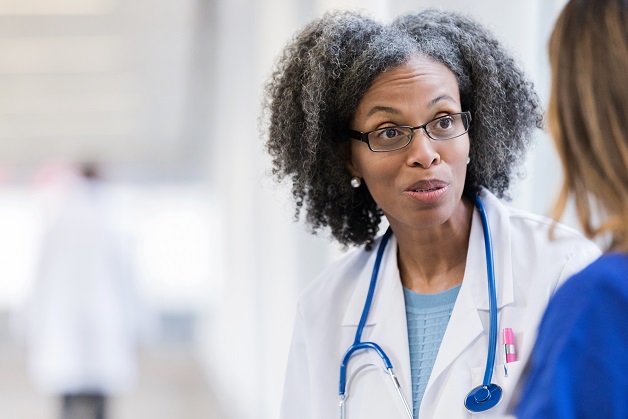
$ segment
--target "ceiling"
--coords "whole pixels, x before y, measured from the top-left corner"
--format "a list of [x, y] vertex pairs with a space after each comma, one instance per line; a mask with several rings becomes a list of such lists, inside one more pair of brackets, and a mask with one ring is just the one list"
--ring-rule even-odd
[[0, 5], [0, 162], [5, 167], [38, 165], [49, 160], [87, 160], [140, 167], [146, 170], [179, 172], [195, 165], [206, 140], [204, 124], [209, 94], [209, 5], [201, 0], [1, 0]]

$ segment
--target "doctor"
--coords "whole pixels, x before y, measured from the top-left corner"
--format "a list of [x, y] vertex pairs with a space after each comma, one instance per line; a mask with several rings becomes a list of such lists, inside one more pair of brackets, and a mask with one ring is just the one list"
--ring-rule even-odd
[[[326, 269], [307, 289], [300, 298], [287, 371], [281, 417], [285, 419], [376, 418], [466, 418], [473, 417], [502, 418], [533, 342], [540, 315], [557, 285], [600, 255], [597, 248], [574, 231], [558, 224], [551, 240], [549, 234], [553, 221], [506, 207], [501, 203], [524, 157], [533, 128], [542, 124], [538, 98], [522, 72], [491, 34], [474, 22], [453, 13], [430, 11], [400, 17], [387, 26], [352, 12], [330, 13], [306, 26], [286, 48], [267, 87], [268, 147], [278, 179], [291, 178], [298, 214], [303, 211], [314, 230], [327, 227], [339, 243], [361, 247]], [[376, 237], [383, 216], [391, 227], [385, 237]], [[503, 333], [515, 342], [505, 347], [499, 338]]]
[[141, 301], [131, 274], [129, 255], [123, 251], [121, 234], [112, 221], [104, 185], [96, 165], [84, 164], [77, 170], [67, 170], [56, 185], [57, 204], [45, 207], [49, 220], [42, 238], [41, 251], [35, 286], [28, 306], [28, 368], [35, 385], [42, 391], [60, 396], [62, 400], [60, 417], [64, 419], [102, 419], [107, 417], [108, 397], [128, 391], [134, 384], [137, 372], [136, 357]]

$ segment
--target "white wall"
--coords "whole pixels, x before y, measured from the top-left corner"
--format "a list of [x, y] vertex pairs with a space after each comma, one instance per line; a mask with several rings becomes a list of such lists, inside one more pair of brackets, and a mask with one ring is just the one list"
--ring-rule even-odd
[[287, 199], [288, 193], [283, 187], [279, 193], [272, 185], [268, 175], [268, 160], [258, 135], [257, 120], [260, 107], [260, 88], [271, 67], [274, 57], [296, 27], [303, 23], [298, 6], [288, 1], [268, 4], [251, 0], [225, 1], [218, 4], [215, 17], [217, 43], [214, 56], [216, 78], [214, 112], [209, 121], [215, 128], [215, 138], [209, 162], [218, 202], [223, 204], [224, 237], [216, 238], [222, 244], [225, 269], [222, 295], [213, 319], [209, 322], [205, 353], [210, 374], [222, 384], [215, 389], [229, 404], [229, 410], [237, 417], [276, 417], [294, 307], [294, 297], [314, 272], [303, 272], [303, 267], [312, 265], [311, 259], [321, 261], [315, 265], [322, 266], [327, 258], [328, 247], [325, 242], [310, 239], [292, 220], [292, 208]]
[[[222, 203], [224, 234], [215, 238], [220, 245], [224, 271], [220, 301], [208, 323], [205, 345], [202, 350], [209, 373], [218, 379], [217, 391], [235, 418], [253, 417], [263, 419], [277, 417], [286, 359], [298, 292], [340, 251], [324, 237], [310, 237], [302, 225], [293, 223], [293, 208], [288, 187], [274, 186], [268, 173], [269, 165], [258, 131], [257, 120], [259, 115], [262, 83], [270, 73], [273, 60], [295, 31], [330, 7], [361, 7], [386, 20], [406, 11], [435, 6], [469, 13], [491, 27], [525, 66], [543, 98], [547, 98], [548, 76], [545, 40], [563, 1], [442, 0], [438, 1], [395, 0], [343, 1], [317, 0], [294, 2], [287, 0], [222, 0], [217, 3], [214, 18], [215, 39], [213, 63], [214, 90], [212, 112], [207, 121], [212, 127], [213, 146], [209, 154], [210, 179], [218, 202]], [[521, 185], [513, 205], [539, 212], [546, 212], [558, 185], [559, 167], [548, 139], [539, 134], [537, 149], [528, 162], [528, 178]]]

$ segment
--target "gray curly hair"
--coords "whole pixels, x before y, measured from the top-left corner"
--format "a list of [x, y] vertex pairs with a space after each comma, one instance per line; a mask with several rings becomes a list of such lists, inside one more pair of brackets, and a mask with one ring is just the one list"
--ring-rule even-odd
[[490, 32], [469, 18], [455, 13], [431, 10], [399, 17], [387, 26], [355, 12], [331, 12], [307, 25], [285, 48], [265, 88], [263, 120], [268, 128], [266, 133], [267, 149], [273, 160], [273, 173], [278, 180], [291, 179], [297, 220], [305, 207], [307, 220], [313, 232], [329, 226], [333, 237], [345, 246], [365, 244], [370, 249], [383, 215], [365, 186], [354, 189], [349, 184], [350, 175], [346, 166], [347, 157], [341, 145], [350, 141], [345, 133], [360, 101], [376, 76], [385, 71], [403, 64], [417, 54], [424, 55], [444, 64], [456, 75], [459, 86], [462, 109], [471, 111], [474, 119], [469, 132], [471, 162], [467, 168], [465, 195], [475, 194], [483, 186], [498, 196], [506, 198], [513, 177], [524, 160], [534, 126], [542, 129], [543, 119], [538, 97], [520, 68]]

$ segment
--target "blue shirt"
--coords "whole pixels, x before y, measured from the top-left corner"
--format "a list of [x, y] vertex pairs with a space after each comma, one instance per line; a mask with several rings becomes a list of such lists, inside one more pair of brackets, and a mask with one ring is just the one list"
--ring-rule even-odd
[[434, 294], [420, 294], [404, 288], [404, 292], [408, 333], [412, 383], [412, 392], [414, 413], [414, 419], [418, 418], [418, 411], [444, 334], [460, 289], [460, 285], [443, 292]]
[[541, 324], [537, 341], [532, 354], [528, 379], [524, 385], [516, 412], [520, 419], [545, 418], [567, 419], [584, 418], [624, 419], [628, 416], [628, 254], [606, 254], [567, 281], [557, 292], [550, 302]]

